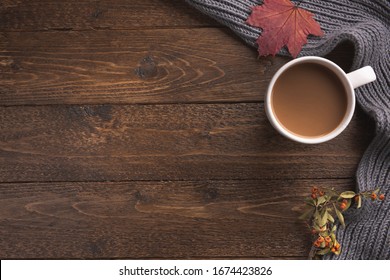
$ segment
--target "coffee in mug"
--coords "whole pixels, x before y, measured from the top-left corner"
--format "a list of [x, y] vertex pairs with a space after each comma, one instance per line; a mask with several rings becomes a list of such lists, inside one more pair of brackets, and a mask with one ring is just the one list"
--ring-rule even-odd
[[345, 88], [337, 75], [327, 68], [319, 64], [307, 62], [294, 65], [281, 74], [274, 84], [271, 103], [273, 111], [279, 123], [287, 130], [302, 137], [319, 137], [328, 134], [337, 128], [341, 123], [347, 111], [347, 96]]
[[277, 71], [270, 83], [265, 101], [265, 107], [267, 115], [272, 125], [283, 135], [298, 142], [312, 144], [328, 141], [341, 133], [349, 123], [353, 115], [355, 104], [354, 88], [373, 81], [377, 78], [371, 66], [367, 66], [347, 74], [336, 64], [326, 59], [319, 57], [308, 56], [292, 60]]

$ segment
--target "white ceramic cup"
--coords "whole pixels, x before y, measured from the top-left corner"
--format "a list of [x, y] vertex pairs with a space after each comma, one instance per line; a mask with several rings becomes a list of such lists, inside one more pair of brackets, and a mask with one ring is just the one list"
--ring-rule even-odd
[[[366, 66], [350, 73], [346, 74], [338, 65], [327, 59], [321, 57], [311, 56], [307, 56], [292, 60], [280, 68], [273, 77], [269, 85], [265, 100], [265, 109], [267, 117], [274, 128], [281, 134], [290, 139], [301, 143], [310, 144], [316, 144], [328, 141], [336, 137], [347, 127], [351, 120], [355, 109], [355, 94], [354, 89], [358, 87], [376, 80], [376, 76], [371, 66]], [[283, 127], [278, 121], [272, 108], [272, 100], [273, 88], [279, 76], [292, 66], [301, 63], [314, 63], [322, 65], [326, 67], [336, 74], [344, 86], [347, 97], [347, 106], [346, 113], [343, 120], [341, 122], [334, 130], [327, 134], [317, 137], [306, 137], [297, 135], [292, 133]]]

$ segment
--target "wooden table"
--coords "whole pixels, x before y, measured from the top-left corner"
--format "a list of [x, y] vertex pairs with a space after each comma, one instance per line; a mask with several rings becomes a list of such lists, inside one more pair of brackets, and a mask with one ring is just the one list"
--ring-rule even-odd
[[[358, 108], [350, 127], [341, 135], [328, 143], [317, 145], [298, 144], [279, 136], [266, 119], [263, 106], [264, 93], [271, 76], [289, 59], [280, 57], [257, 58], [256, 50], [248, 47], [229, 30], [191, 8], [181, 0], [105, 0], [95, 1], [1, 0], [0, 8], [0, 258], [97, 258], [166, 259], [306, 258], [310, 248], [310, 237], [305, 224], [297, 219], [304, 198], [312, 185], [350, 189], [354, 188], [354, 175], [360, 159], [374, 134], [374, 123]], [[328, 56], [347, 70], [351, 64], [354, 49], [345, 43]]]

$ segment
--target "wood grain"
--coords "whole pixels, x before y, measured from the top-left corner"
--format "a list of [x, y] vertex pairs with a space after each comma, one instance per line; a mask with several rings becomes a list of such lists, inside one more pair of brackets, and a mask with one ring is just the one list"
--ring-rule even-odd
[[334, 140], [320, 145], [304, 145], [290, 141], [279, 135], [270, 125], [265, 116], [263, 104], [240, 104], [161, 105], [129, 106], [112, 105], [90, 106], [54, 106], [0, 107], [0, 182], [38, 181], [175, 180], [232, 179], [259, 179], [266, 178], [275, 179], [298, 178], [349, 178], [353, 177], [359, 161], [373, 135], [374, 125], [359, 111], [346, 131]]
[[[313, 185], [349, 190], [353, 189], [355, 172], [358, 163], [374, 134], [374, 123], [358, 109], [351, 124], [344, 133], [330, 142], [318, 145], [303, 145], [292, 142], [277, 134], [266, 119], [262, 102], [270, 78], [289, 58], [257, 58], [256, 50], [249, 48], [230, 31], [191, 8], [181, 0], [101, 0], [97, 1], [1, 0], [0, 5], [0, 258], [103, 259], [238, 259], [306, 259], [310, 246], [306, 225], [296, 219], [302, 206], [302, 199]], [[328, 57], [348, 71], [352, 63], [353, 46], [347, 43], [336, 48]]]
[[64, 0], [60, 1], [46, 0], [2, 0], [0, 3], [0, 30], [5, 31], [27, 31], [50, 30], [93, 30], [107, 29], [111, 30], [120, 29], [137, 29], [170, 27], [183, 28], [213, 26], [219, 26], [216, 22], [198, 12], [181, 0], [106, 0], [92, 1]]
[[177, 30], [170, 29], [158, 30], [61, 32], [36, 32], [4, 33], [0, 41], [0, 105], [33, 104], [68, 104], [173, 103], [239, 102], [258, 101], [262, 100], [271, 76], [289, 59], [280, 57], [257, 60], [255, 50], [249, 48], [236, 38], [218, 29], [207, 29]]
[[325, 187], [334, 187], [344, 190], [351, 189], [353, 180], [337, 179], [339, 180], [272, 180], [171, 182], [130, 182], [114, 183], [110, 182], [72, 183], [27, 183], [0, 184], [0, 258], [143, 258], [192, 258], [303, 258], [307, 258], [309, 246], [309, 234], [304, 223], [297, 219], [303, 205], [303, 197], [307, 195], [313, 184]]

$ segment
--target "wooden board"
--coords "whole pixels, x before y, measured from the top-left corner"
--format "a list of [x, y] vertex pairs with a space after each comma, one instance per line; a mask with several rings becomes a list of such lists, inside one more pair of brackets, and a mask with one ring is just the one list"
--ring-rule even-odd
[[305, 224], [297, 219], [303, 204], [303, 197], [308, 194], [312, 185], [342, 189], [350, 189], [353, 184], [352, 180], [339, 179], [337, 180], [276, 180], [169, 182], [132, 182], [114, 183], [110, 182], [72, 183], [27, 183], [0, 184], [0, 258], [143, 258], [173, 259], [178, 258], [268, 258], [306, 258], [310, 245], [310, 234]]
[[0, 40], [0, 105], [33, 104], [73, 104], [166, 103], [250, 102], [262, 100], [271, 77], [288, 59], [280, 57], [256, 60], [256, 51], [248, 47], [231, 35], [214, 28], [202, 29], [184, 30], [178, 29], [119, 31], [49, 32], [20, 32], [4, 33]]
[[[270, 125], [264, 114], [263, 101], [270, 78], [289, 58], [269, 57], [258, 59], [256, 50], [248, 47], [229, 30], [191, 8], [182, 0], [1, 0], [0, 5], [0, 258], [151, 259], [271, 259], [306, 259], [310, 246], [310, 238], [305, 224], [297, 219], [303, 200], [313, 185], [349, 190], [354, 188], [354, 177], [359, 160], [374, 134], [375, 124], [358, 109], [348, 129], [333, 141], [318, 145], [301, 145], [281, 137]], [[352, 63], [353, 47], [347, 43], [336, 48], [328, 57], [347, 71]]]
[[0, 181], [5, 182], [36, 181], [79, 181], [164, 180], [245, 179], [328, 178], [353, 177], [358, 163], [373, 134], [374, 126], [359, 113], [345, 132], [332, 141], [318, 145], [304, 145], [296, 143], [281, 136], [272, 128], [265, 116], [262, 104], [244, 104], [226, 104], [122, 106], [116, 105], [86, 106], [54, 106], [0, 107]]
[[205, 16], [200, 13], [186, 4], [184, 0], [105, 0], [93, 1], [63, 0], [59, 1], [47, 0], [2, 0], [0, 3], [0, 30], [7, 31], [68, 30], [96, 30], [107, 29], [111, 30], [120, 29], [143, 29], [161, 27], [173, 27], [180, 28], [185, 27], [189, 28], [211, 26], [219, 26], [216, 22]]

